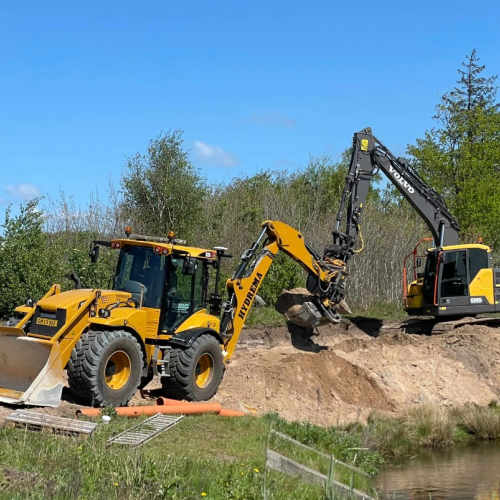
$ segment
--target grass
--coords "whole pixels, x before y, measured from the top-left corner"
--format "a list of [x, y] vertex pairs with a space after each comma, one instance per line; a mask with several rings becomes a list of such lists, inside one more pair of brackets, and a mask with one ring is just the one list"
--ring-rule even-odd
[[[420, 449], [450, 446], [460, 442], [500, 438], [500, 409], [495, 404], [488, 407], [467, 406], [457, 409], [442, 409], [427, 405], [423, 405], [396, 418], [373, 414], [366, 425], [357, 423], [340, 428], [324, 428], [305, 422], [288, 422], [275, 415], [267, 415], [261, 418], [244, 417], [235, 419], [208, 415], [186, 417], [181, 423], [138, 449], [105, 446], [107, 439], [131, 426], [133, 422], [124, 418], [114, 417], [109, 425], [101, 425], [94, 435], [86, 439], [61, 436], [12, 428], [1, 428], [0, 433], [0, 498], [64, 499], [83, 498], [130, 499], [143, 498], [181, 500], [205, 497], [209, 499], [248, 500], [263, 498], [265, 451], [271, 426], [297, 440], [373, 474], [388, 461], [414, 454]], [[288, 499], [305, 500], [326, 498], [322, 488], [310, 486], [295, 478], [272, 472], [267, 475], [268, 498], [274, 500]], [[329, 460], [274, 438], [269, 441], [272, 448], [325, 474], [328, 470]], [[335, 469], [335, 478], [349, 483], [350, 473], [340, 466]], [[371, 481], [355, 479], [354, 487], [368, 491]]]
[[[105, 447], [109, 437], [131, 426], [132, 422], [124, 418], [113, 418], [110, 424], [100, 426], [94, 435], [86, 439], [67, 437], [4, 427], [0, 431], [0, 470], [13, 470], [38, 477], [37, 481], [0, 481], [0, 498], [23, 498], [44, 499], [48, 497], [60, 499], [85, 498], [128, 499], [143, 498], [180, 500], [199, 498], [216, 499], [241, 500], [261, 499], [263, 495], [265, 452], [270, 426], [284, 430], [294, 430], [306, 440], [321, 443], [324, 450], [334, 450], [346, 457], [353, 438], [343, 431], [335, 432], [307, 425], [300, 431], [301, 424], [290, 424], [273, 415], [260, 418], [247, 417], [230, 419], [212, 415], [188, 416], [178, 425], [137, 450], [119, 447]], [[299, 500], [326, 498], [321, 487], [308, 486], [298, 479], [276, 473], [270, 473], [267, 478], [269, 499], [277, 500], [293, 498]], [[368, 466], [369, 461], [357, 465]]]
[[251, 327], [262, 326], [268, 327], [285, 326], [287, 322], [286, 318], [275, 310], [274, 307], [268, 306], [253, 306], [250, 310], [247, 318], [245, 324], [247, 327]]
[[417, 452], [422, 448], [439, 448], [452, 446], [459, 443], [470, 442], [482, 440], [495, 440], [500, 439], [500, 408], [495, 404], [485, 407], [468, 404], [461, 408], [446, 409], [431, 405], [423, 405], [406, 413], [397, 419], [374, 414], [369, 417], [367, 425], [360, 430], [365, 445], [378, 451], [381, 456], [389, 460], [394, 458], [408, 456]]

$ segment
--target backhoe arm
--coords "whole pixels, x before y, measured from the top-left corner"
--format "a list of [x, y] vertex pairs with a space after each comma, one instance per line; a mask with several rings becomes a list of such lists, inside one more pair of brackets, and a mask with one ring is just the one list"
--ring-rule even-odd
[[304, 270], [308, 273], [307, 288], [314, 296], [314, 304], [321, 314], [333, 322], [341, 321], [337, 309], [337, 305], [340, 301], [334, 294], [337, 287], [333, 286], [342, 278], [344, 268], [341, 263], [329, 259], [323, 260], [306, 244], [301, 233], [281, 221], [266, 221], [262, 223], [262, 230], [256, 242], [247, 250], [243, 253], [240, 265], [226, 284], [230, 299], [223, 304], [220, 332], [225, 342], [225, 348], [229, 358], [234, 351], [249, 311], [254, 301], [256, 295], [276, 256], [280, 250], [301, 265]]

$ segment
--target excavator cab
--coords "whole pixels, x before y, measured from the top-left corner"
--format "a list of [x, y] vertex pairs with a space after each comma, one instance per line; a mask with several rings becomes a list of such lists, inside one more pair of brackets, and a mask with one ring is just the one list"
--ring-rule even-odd
[[[493, 269], [491, 251], [490, 247], [480, 244], [472, 244], [445, 246], [441, 248], [432, 248], [427, 251], [425, 267], [422, 277], [417, 277], [414, 269], [414, 279], [411, 283], [407, 283], [408, 265], [408, 256], [405, 260], [404, 271], [404, 307], [408, 314], [413, 315], [450, 316], [472, 316], [482, 313], [491, 313], [500, 311], [499, 303], [500, 293], [500, 269]], [[421, 241], [410, 255], [416, 257]]]

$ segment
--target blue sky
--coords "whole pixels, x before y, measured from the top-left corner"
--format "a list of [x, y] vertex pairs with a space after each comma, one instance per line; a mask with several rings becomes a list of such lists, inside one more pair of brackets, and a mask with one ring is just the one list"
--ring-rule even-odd
[[210, 180], [217, 181], [264, 168], [295, 169], [306, 164], [310, 155], [337, 155], [350, 144], [353, 132], [367, 126], [397, 154], [433, 125], [431, 118], [438, 96], [453, 86], [460, 63], [474, 46], [490, 74], [500, 73], [500, 8], [497, 0], [470, 1], [370, 2], [298, 1], [251, 2], [163, 1], [141, 2], [30, 2], [0, 2], [0, 204], [15, 203], [38, 194], [56, 196], [60, 189], [83, 205], [93, 189], [105, 195], [109, 177], [118, 182], [126, 157], [145, 150], [149, 139], [168, 129], [183, 128], [185, 142], [194, 162]]

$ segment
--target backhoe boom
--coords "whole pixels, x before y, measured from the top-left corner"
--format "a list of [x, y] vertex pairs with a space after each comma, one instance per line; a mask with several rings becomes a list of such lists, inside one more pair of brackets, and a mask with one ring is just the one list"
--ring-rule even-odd
[[313, 295], [309, 305], [316, 314], [316, 318], [325, 317], [332, 322], [340, 322], [340, 317], [337, 311], [340, 300], [335, 294], [337, 281], [344, 277], [344, 267], [341, 262], [328, 259], [321, 259], [305, 242], [301, 233], [281, 221], [264, 221], [262, 225], [262, 231], [253, 245], [243, 253], [240, 264], [230, 280], [227, 283], [229, 298], [223, 305], [220, 333], [225, 340], [226, 350], [230, 358], [234, 351], [249, 310], [253, 303], [256, 295], [278, 252], [282, 251], [300, 265], [308, 273], [307, 288]]

